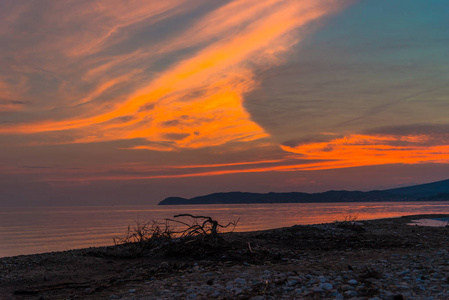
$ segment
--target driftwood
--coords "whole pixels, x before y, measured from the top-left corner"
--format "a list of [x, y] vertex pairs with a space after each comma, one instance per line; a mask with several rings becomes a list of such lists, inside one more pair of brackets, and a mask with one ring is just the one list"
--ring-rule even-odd
[[126, 235], [122, 238], [118, 237], [114, 237], [113, 240], [115, 245], [130, 243], [143, 243], [151, 240], [166, 239], [171, 239], [173, 234], [167, 219], [165, 223], [161, 223], [154, 221], [146, 222], [142, 222], [138, 220], [135, 220], [136, 225], [134, 227], [128, 226]]
[[[125, 237], [121, 238], [117, 237], [113, 239], [115, 245], [131, 243], [145, 246], [150, 242], [170, 239], [178, 237], [210, 236], [217, 237], [219, 230], [233, 226], [231, 232], [234, 230], [239, 220], [230, 222], [226, 225], [223, 225], [209, 216], [197, 216], [189, 214], [179, 214], [174, 216], [175, 219], [167, 219], [162, 223], [154, 221], [148, 222], [140, 222], [139, 220], [135, 220], [136, 224], [134, 227], [129, 226]], [[176, 219], [181, 217], [187, 217], [192, 218], [190, 222], [188, 221]]]
[[251, 243], [250, 242], [246, 243], [248, 244], [249, 251], [252, 253], [256, 253], [252, 250]]
[[[230, 222], [226, 225], [221, 225], [215, 220], [208, 216], [196, 216], [189, 214], [179, 214], [174, 216], [174, 218], [185, 217], [189, 217], [193, 219], [193, 223], [189, 224], [189, 223], [178, 220], [172, 219], [167, 219], [165, 220], [173, 222], [184, 225], [188, 228], [177, 232], [174, 232], [181, 235], [181, 237], [185, 237], [203, 235], [217, 236], [219, 228], [226, 228], [233, 225], [233, 231], [236, 226], [239, 220]], [[198, 223], [198, 220], [203, 220], [202, 223]]]

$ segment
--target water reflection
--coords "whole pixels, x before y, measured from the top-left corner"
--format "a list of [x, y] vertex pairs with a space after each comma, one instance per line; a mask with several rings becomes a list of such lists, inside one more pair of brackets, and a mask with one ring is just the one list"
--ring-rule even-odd
[[449, 227], [449, 218], [438, 218], [434, 219], [426, 219], [412, 220], [408, 225], [422, 226], [431, 227]]
[[5, 256], [36, 253], [94, 246], [111, 245], [113, 238], [123, 236], [126, 232], [128, 225], [133, 225], [136, 219], [143, 221], [149, 221], [153, 220], [162, 221], [166, 218], [171, 218], [176, 214], [185, 213], [210, 216], [222, 223], [226, 224], [230, 221], [240, 219], [235, 231], [249, 231], [291, 226], [297, 224], [311, 224], [340, 221], [349, 215], [357, 215], [359, 220], [396, 217], [405, 215], [422, 214], [449, 214], [449, 202], [381, 202], [376, 203], [320, 203], [288, 204], [263, 204], [164, 206], [151, 205], [137, 206], [79, 207], [46, 207], [24, 208], [3, 208], [0, 212], [0, 257]]

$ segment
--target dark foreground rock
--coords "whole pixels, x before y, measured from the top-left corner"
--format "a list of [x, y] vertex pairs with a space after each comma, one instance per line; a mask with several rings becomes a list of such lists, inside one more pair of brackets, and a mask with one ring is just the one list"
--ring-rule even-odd
[[205, 237], [183, 240], [160, 240], [146, 243], [87, 249], [5, 258], [0, 259], [0, 299], [254, 299], [449, 299], [449, 227], [434, 228], [407, 225], [411, 220], [418, 219], [422, 216], [408, 216], [400, 218], [301, 226], [254, 232], [221, 234], [218, 238]]

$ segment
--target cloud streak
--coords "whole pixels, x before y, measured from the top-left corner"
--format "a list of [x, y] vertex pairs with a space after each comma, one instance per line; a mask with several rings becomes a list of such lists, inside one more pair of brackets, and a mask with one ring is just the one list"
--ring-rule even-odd
[[[126, 149], [160, 151], [177, 151], [218, 146], [231, 142], [249, 142], [269, 137], [267, 133], [244, 108], [245, 96], [259, 87], [257, 74], [281, 63], [293, 46], [301, 41], [315, 22], [340, 10], [349, 4], [330, 0], [293, 1], [269, 0], [237, 0], [213, 4], [197, 1], [166, 1], [162, 2], [130, 1], [126, 6], [120, 1], [84, 1], [57, 3], [31, 1], [27, 4], [8, 1], [4, 5], [12, 13], [5, 17], [5, 25], [0, 32], [3, 39], [22, 46], [16, 49], [6, 47], [1, 49], [4, 59], [12, 60], [0, 75], [0, 113], [11, 113], [0, 128], [1, 135], [27, 135], [46, 136], [38, 144], [93, 143], [122, 140], [142, 140], [147, 141]], [[166, 166], [167, 174], [139, 174], [137, 178], [171, 178], [253, 172], [312, 170], [396, 163], [447, 162], [447, 136], [429, 129], [433, 132], [411, 132], [410, 127], [396, 127], [355, 133], [350, 131], [318, 135], [313, 132], [296, 141], [285, 142], [279, 147], [286, 152], [302, 155], [286, 165], [280, 161], [269, 166], [250, 167], [242, 162], [231, 163], [233, 169], [217, 164], [218, 171], [206, 163], [202, 172], [191, 166], [180, 168]], [[386, 109], [397, 103], [388, 101], [367, 111], [370, 118], [377, 111]], [[338, 123], [336, 127], [364, 119], [364, 115]], [[404, 103], [426, 91], [399, 100]], [[182, 169], [181, 173], [171, 172]]]
[[[27, 165], [20, 168], [5, 164], [1, 169], [3, 174], [19, 174], [38, 177], [38, 181], [45, 182], [82, 182], [87, 183], [97, 181], [126, 181], [156, 179], [170, 179], [203, 177], [255, 173], [278, 172], [291, 172], [332, 169], [391, 164], [408, 164], [449, 163], [449, 136], [447, 132], [447, 124], [434, 125], [430, 124], [416, 124], [408, 126], [384, 127], [372, 129], [364, 133], [347, 135], [342, 137], [328, 135], [328, 141], [308, 139], [296, 143], [290, 142], [280, 147], [290, 155], [278, 153], [279, 157], [275, 159], [241, 160], [218, 163], [200, 163], [188, 162], [176, 165], [135, 162], [137, 163], [98, 164], [92, 167], [86, 166], [79, 168], [63, 167], [56, 165]], [[125, 154], [125, 150], [120, 150]]]
[[[211, 176], [245, 173], [253, 173], [271, 171], [287, 171], [292, 168], [299, 167], [298, 159], [291, 158], [279, 159], [252, 161], [245, 161], [228, 163], [180, 165], [150, 165], [142, 163], [120, 164], [112, 167], [107, 165], [93, 168], [64, 168], [56, 166], [25, 166], [19, 167], [3, 166], [0, 173], [10, 175], [16, 175], [20, 174], [24, 175], [39, 176], [39, 181], [48, 182], [68, 182], [77, 181], [84, 182], [108, 180], [137, 180], [163, 178], [181, 178]], [[304, 160], [302, 163], [308, 163]]]
[[[303, 169], [314, 170], [390, 164], [449, 163], [449, 135], [445, 132], [441, 132], [425, 133], [426, 130], [421, 129], [419, 133], [397, 134], [398, 131], [414, 128], [411, 126], [405, 126], [400, 128], [388, 128], [380, 129], [385, 133], [363, 134], [352, 134], [339, 138], [332, 139], [326, 142], [307, 143], [295, 146], [289, 146], [285, 145], [281, 146], [284, 151], [300, 154], [306, 159], [322, 160], [322, 162], [308, 165]], [[440, 125], [435, 127], [439, 129]], [[396, 134], [392, 134], [395, 130]], [[385, 132], [392, 132], [389, 134]]]
[[[282, 54], [302, 38], [297, 30], [307, 28], [308, 24], [341, 8], [335, 1], [277, 1], [273, 0], [257, 1], [238, 0], [228, 2], [205, 14], [189, 28], [168, 37], [132, 50], [127, 54], [95, 56], [96, 53], [107, 53], [128, 42], [126, 37], [138, 34], [130, 31], [133, 26], [161, 23], [167, 18], [185, 14], [188, 6], [172, 0], [164, 4], [147, 2], [143, 8], [134, 3], [129, 7], [115, 6], [106, 2], [98, 2], [95, 10], [107, 24], [101, 25], [95, 17], [91, 27], [100, 29], [81, 37], [83, 30], [58, 42], [42, 46], [40, 50], [60, 53], [75, 62], [79, 61], [84, 70], [76, 70], [82, 79], [97, 76], [102, 79], [93, 85], [84, 83], [89, 91], [77, 100], [60, 99], [71, 107], [77, 107], [73, 111], [66, 105], [60, 108], [50, 105], [52, 111], [62, 111], [56, 116], [48, 112], [46, 120], [4, 126], [0, 130], [2, 134], [29, 134], [56, 131], [78, 131], [82, 134], [75, 134], [72, 143], [85, 143], [123, 139], [144, 138], [154, 143], [148, 149], [164, 151], [185, 148], [199, 148], [219, 145], [232, 141], [249, 141], [267, 137], [267, 133], [257, 124], [253, 122], [243, 106], [244, 95], [258, 86], [253, 74], [256, 69], [269, 67], [278, 63]], [[150, 75], [139, 62], [146, 62], [150, 67], [159, 57], [173, 61], [160, 71]], [[76, 6], [75, 13], [67, 12], [69, 19], [76, 15], [89, 22], [92, 3]], [[124, 74], [116, 74], [117, 68], [125, 66]], [[132, 84], [135, 79], [147, 83]], [[179, 120], [172, 126], [168, 126], [172, 120]], [[67, 7], [59, 7], [61, 15]], [[75, 39], [82, 42], [78, 46], [74, 44]], [[175, 53], [183, 53], [178, 60]], [[156, 143], [162, 143], [167, 146], [158, 147]], [[117, 37], [119, 30], [124, 34]], [[113, 120], [125, 120], [120, 123]], [[152, 108], [149, 112], [146, 107]]]

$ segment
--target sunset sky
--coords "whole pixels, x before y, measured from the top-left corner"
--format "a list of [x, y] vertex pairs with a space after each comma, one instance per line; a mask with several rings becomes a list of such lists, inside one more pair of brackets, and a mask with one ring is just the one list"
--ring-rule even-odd
[[53, 205], [154, 204], [169, 196], [191, 197], [216, 192], [238, 191], [259, 192], [318, 192], [333, 189], [360, 190], [380, 189], [449, 179], [449, 0], [364, 0], [168, 0], [160, 1], [78, 0], [68, 1], [37, 0], [31, 1], [1, 0], [0, 8], [0, 206]]

